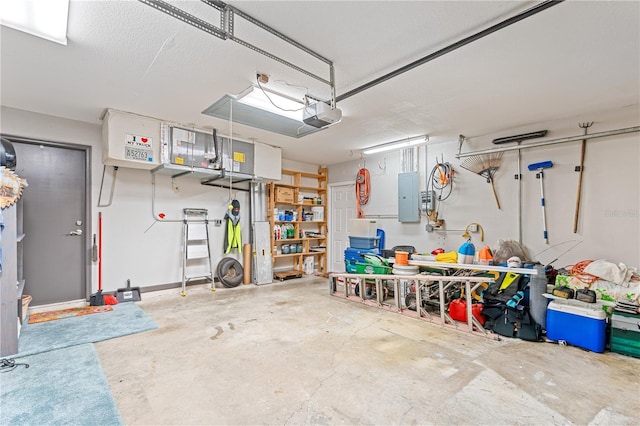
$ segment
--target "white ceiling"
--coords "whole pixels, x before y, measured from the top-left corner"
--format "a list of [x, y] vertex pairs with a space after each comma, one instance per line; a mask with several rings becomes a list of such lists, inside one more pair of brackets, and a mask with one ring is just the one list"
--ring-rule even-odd
[[[640, 2], [567, 1], [338, 103], [344, 114], [343, 122], [298, 140], [236, 124], [231, 128], [238, 137], [263, 141], [283, 148], [284, 158], [326, 165], [350, 160], [350, 153], [372, 145], [427, 133], [433, 141], [457, 140], [459, 134], [475, 137], [518, 127], [640, 104]], [[214, 127], [227, 135], [231, 124], [200, 113], [226, 93], [237, 94], [254, 82], [256, 70], [270, 75], [270, 87], [304, 93], [306, 87], [313, 95], [329, 97], [328, 86], [229, 40], [223, 41], [137, 1], [71, 1], [67, 47], [1, 27], [1, 103], [5, 106], [98, 124], [106, 107], [203, 127]], [[228, 2], [334, 62], [337, 96], [533, 6], [539, 2], [453, 1], [236, 1]], [[235, 32], [272, 53], [328, 78], [328, 67], [307, 55], [298, 53], [237, 18]], [[219, 14], [207, 5], [191, 0], [170, 3], [219, 25]]]

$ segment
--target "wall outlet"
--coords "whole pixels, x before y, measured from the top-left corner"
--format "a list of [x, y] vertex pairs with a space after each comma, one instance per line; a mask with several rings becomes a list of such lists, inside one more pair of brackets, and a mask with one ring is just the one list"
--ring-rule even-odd
[[220, 219], [214, 219], [214, 226], [221, 226], [222, 224], [222, 220]]

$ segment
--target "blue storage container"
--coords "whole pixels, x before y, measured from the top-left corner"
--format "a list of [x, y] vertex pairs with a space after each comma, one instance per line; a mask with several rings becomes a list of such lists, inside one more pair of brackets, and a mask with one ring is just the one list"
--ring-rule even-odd
[[604, 352], [606, 344], [606, 315], [601, 306], [572, 300], [567, 300], [566, 302], [552, 301], [547, 308], [546, 326], [547, 338], [556, 341], [564, 341], [569, 344], [600, 353]]
[[379, 246], [380, 237], [363, 237], [349, 236], [350, 244], [350, 248], [367, 249], [377, 249]]
[[377, 254], [376, 250], [369, 249], [347, 248], [344, 252], [344, 257], [345, 261], [355, 261], [359, 262], [363, 261], [363, 257], [359, 254]]

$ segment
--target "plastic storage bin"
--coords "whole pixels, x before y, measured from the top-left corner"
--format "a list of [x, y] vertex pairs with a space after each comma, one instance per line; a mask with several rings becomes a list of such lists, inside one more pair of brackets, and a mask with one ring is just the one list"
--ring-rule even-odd
[[388, 266], [380, 265], [374, 265], [366, 263], [360, 263], [355, 263], [356, 269], [356, 273], [361, 274], [391, 274], [392, 268]]
[[374, 254], [378, 253], [374, 250], [368, 249], [346, 248], [344, 252], [344, 257], [345, 261], [349, 261], [360, 262], [364, 260], [361, 254]]
[[360, 237], [377, 237], [377, 221], [370, 219], [354, 218], [348, 219], [348, 227], [349, 235]]
[[610, 348], [612, 352], [618, 353], [635, 357], [640, 358], [640, 315], [636, 315], [620, 312], [614, 312], [612, 316]]
[[367, 249], [377, 249], [379, 245], [379, 237], [363, 237], [349, 236], [350, 244], [350, 248]]
[[571, 300], [565, 302], [553, 301], [548, 304], [547, 311], [546, 324], [547, 338], [557, 341], [564, 341], [569, 344], [600, 353], [604, 352], [606, 343], [606, 314], [599, 305], [593, 306], [584, 306], [589, 304], [582, 302]]

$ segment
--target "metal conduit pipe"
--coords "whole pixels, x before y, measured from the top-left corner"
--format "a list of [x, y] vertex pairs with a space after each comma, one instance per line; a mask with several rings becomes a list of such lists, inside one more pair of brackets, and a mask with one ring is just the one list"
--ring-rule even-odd
[[599, 138], [638, 132], [640, 132], [640, 126], [636, 126], [634, 127], [624, 128], [620, 129], [589, 134], [553, 139], [525, 145], [521, 145], [499, 148], [482, 150], [456, 154], [456, 158], [462, 158], [477, 155], [489, 154], [499, 152], [518, 150], [555, 144]]
[[392, 78], [397, 76], [455, 50], [477, 40], [545, 10], [560, 3], [565, 0], [549, 0], [541, 3], [516, 15], [490, 27], [465, 38], [404, 66], [360, 86], [336, 97], [336, 102], [341, 101]]

